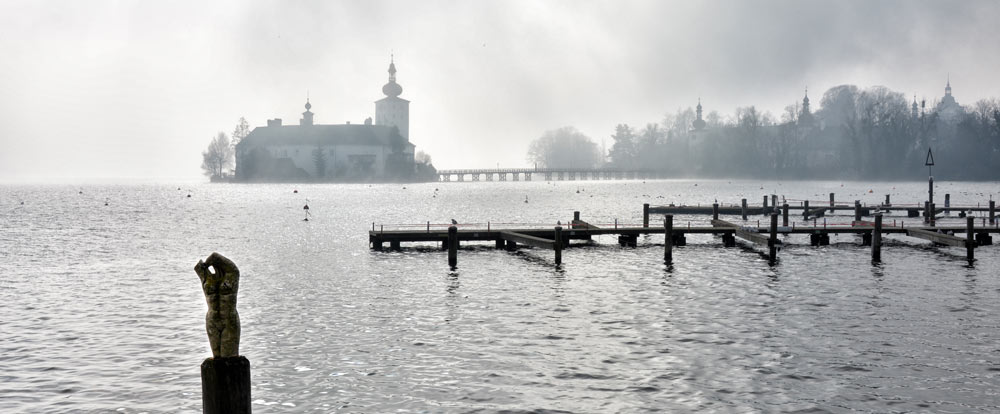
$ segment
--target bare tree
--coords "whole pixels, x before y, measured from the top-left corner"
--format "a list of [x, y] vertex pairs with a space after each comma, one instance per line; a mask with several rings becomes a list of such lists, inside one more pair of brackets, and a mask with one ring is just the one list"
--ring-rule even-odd
[[528, 160], [535, 163], [540, 167], [553, 168], [592, 168], [601, 162], [602, 156], [596, 143], [573, 127], [569, 126], [549, 131], [532, 142], [528, 152]]
[[234, 151], [228, 136], [223, 132], [220, 131], [211, 141], [206, 151], [202, 153], [203, 159], [202, 168], [205, 175], [219, 178], [224, 177], [227, 169], [233, 165]]
[[249, 125], [247, 121], [244, 117], [240, 117], [239, 121], [232, 134], [231, 145], [235, 148], [237, 144], [242, 141], [245, 137], [249, 135], [250, 131]]

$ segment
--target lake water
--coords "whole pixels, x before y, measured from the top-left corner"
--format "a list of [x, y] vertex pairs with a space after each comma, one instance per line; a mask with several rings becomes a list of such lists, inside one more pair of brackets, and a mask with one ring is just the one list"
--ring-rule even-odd
[[[927, 183], [688, 181], [496, 182], [388, 185], [212, 185], [0, 186], [0, 413], [47, 412], [197, 413], [201, 410], [199, 365], [210, 353], [204, 327], [205, 302], [192, 265], [217, 250], [240, 265], [241, 353], [250, 359], [255, 413], [316, 412], [693, 412], [998, 412], [1000, 401], [1000, 246], [981, 247], [974, 267], [967, 264], [964, 250], [899, 236], [886, 236], [882, 264], [874, 267], [858, 236], [831, 236], [831, 246], [811, 247], [806, 236], [787, 237], [776, 267], [745, 243], [723, 249], [719, 237], [688, 235], [688, 246], [676, 248], [671, 268], [662, 263], [662, 236], [640, 237], [638, 248], [620, 248], [614, 236], [597, 237], [591, 245], [565, 250], [561, 269], [553, 265], [552, 252], [528, 248], [516, 252], [496, 251], [491, 243], [463, 245], [457, 270], [448, 269], [446, 253], [431, 245], [405, 246], [402, 252], [370, 251], [366, 234], [374, 222], [387, 225], [431, 223], [534, 223], [546, 226], [570, 220], [575, 209], [591, 223], [641, 223], [642, 204], [759, 202], [764, 193], [777, 193], [793, 199], [827, 200], [830, 191], [840, 200], [878, 204], [888, 192], [896, 204], [925, 199]], [[939, 182], [935, 193], [939, 203], [948, 192], [956, 205], [1000, 199], [1000, 183]], [[706, 223], [708, 217], [678, 216], [675, 227]], [[306, 201], [313, 217], [302, 222]], [[852, 220], [847, 216], [833, 216], [829, 222]]]

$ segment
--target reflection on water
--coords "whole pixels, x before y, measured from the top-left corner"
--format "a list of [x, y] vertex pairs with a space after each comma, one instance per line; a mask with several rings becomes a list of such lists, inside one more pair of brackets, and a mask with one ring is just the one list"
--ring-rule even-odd
[[[576, 209], [591, 224], [640, 223], [642, 203], [759, 200], [763, 186], [795, 198], [822, 200], [833, 190], [839, 199], [878, 203], [888, 191], [897, 203], [919, 200], [927, 184], [783, 183], [687, 181], [442, 183], [406, 185], [296, 185], [299, 195], [284, 185], [203, 185], [188, 193], [170, 185], [84, 187], [0, 187], [0, 406], [1, 412], [201, 412], [198, 364], [210, 353], [203, 325], [205, 306], [192, 265], [217, 250], [241, 266], [242, 351], [252, 362], [254, 412], [344, 411], [491, 412], [786, 411], [815, 410], [996, 412], [999, 369], [996, 365], [1000, 255], [994, 246], [978, 249], [976, 266], [966, 267], [964, 251], [899, 236], [885, 236], [882, 263], [875, 265], [855, 236], [832, 236], [830, 246], [810, 247], [806, 236], [789, 236], [773, 267], [759, 249], [746, 245], [725, 249], [714, 235], [688, 235], [688, 246], [674, 248], [672, 265], [664, 265], [662, 236], [640, 237], [638, 248], [620, 248], [614, 236], [601, 236], [564, 251], [562, 267], [553, 266], [551, 253], [529, 248], [512, 252], [495, 250], [491, 243], [463, 245], [456, 271], [447, 268], [447, 253], [432, 245], [395, 252], [372, 252], [366, 245], [371, 223], [522, 223], [565, 223]], [[984, 201], [996, 183], [939, 183], [941, 193], [951, 192], [954, 203]], [[677, 216], [676, 227], [706, 223], [706, 217]], [[309, 197], [311, 221], [301, 222], [301, 204]]]

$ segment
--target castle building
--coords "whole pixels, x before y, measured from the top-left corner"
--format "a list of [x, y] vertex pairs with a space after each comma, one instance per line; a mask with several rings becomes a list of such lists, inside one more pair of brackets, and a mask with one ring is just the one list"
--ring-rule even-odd
[[283, 125], [281, 119], [267, 120], [267, 126], [254, 128], [236, 147], [236, 180], [246, 182], [377, 181], [408, 181], [415, 178], [414, 146], [408, 139], [409, 101], [399, 98], [403, 88], [396, 82], [396, 68], [392, 60], [389, 67], [389, 80], [382, 90], [386, 97], [376, 101], [376, 120], [374, 125], [369, 117], [363, 124], [345, 124], [329, 125], [315, 124], [311, 104], [308, 99], [298, 125]]
[[950, 123], [956, 123], [960, 121], [965, 114], [965, 110], [956, 101], [952, 94], [952, 89], [950, 85], [950, 76], [949, 76], [946, 84], [945, 93], [936, 107], [935, 110], [941, 120]]

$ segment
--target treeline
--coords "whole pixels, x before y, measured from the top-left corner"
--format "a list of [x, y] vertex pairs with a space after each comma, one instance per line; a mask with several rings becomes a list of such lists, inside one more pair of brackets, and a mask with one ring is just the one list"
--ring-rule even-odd
[[[729, 117], [710, 110], [698, 123], [696, 109], [686, 108], [667, 115], [660, 123], [650, 123], [638, 129], [622, 123], [615, 127], [611, 147], [588, 165], [592, 167], [638, 168], [665, 171], [675, 176], [776, 178], [911, 179], [926, 177], [925, 158], [929, 147], [934, 151], [934, 174], [942, 179], [1000, 180], [1000, 99], [984, 99], [967, 106], [959, 106], [948, 96], [937, 102], [915, 104], [902, 94], [881, 86], [862, 89], [852, 85], [832, 87], [824, 93], [816, 110], [812, 111], [807, 102], [789, 104], [778, 117], [753, 106], [737, 108]], [[595, 158], [591, 152], [597, 145], [570, 127], [548, 132], [533, 144], [528, 158], [542, 167], [565, 167], [566, 152], [581, 153], [571, 159], [577, 166]], [[560, 154], [560, 160], [548, 158], [544, 154]], [[568, 144], [558, 148], [547, 148], [559, 143]], [[573, 139], [558, 139], [568, 133]]]

